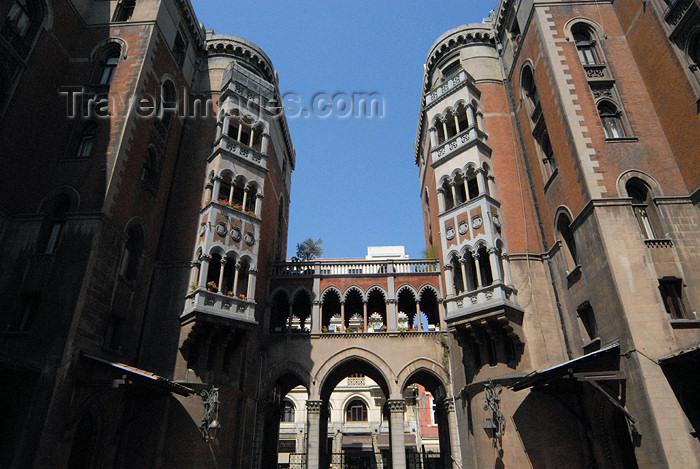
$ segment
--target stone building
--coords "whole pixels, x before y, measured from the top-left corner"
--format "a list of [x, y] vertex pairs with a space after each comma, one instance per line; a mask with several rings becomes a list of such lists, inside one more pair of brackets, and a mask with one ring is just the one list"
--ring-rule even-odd
[[[194, 467], [275, 468], [282, 449], [296, 467], [325, 468], [345, 464], [343, 443], [327, 437], [342, 410], [333, 401], [351, 378], [366, 377], [384, 437], [368, 467], [690, 468], [699, 466], [700, 386], [699, 253], [700, 149], [700, 8], [698, 0], [502, 0], [483, 23], [464, 25], [442, 34], [429, 50], [424, 71], [414, 161], [418, 168], [427, 247], [437, 258], [412, 260], [391, 249], [372, 250], [366, 258], [285, 261], [291, 181], [296, 156], [282, 108], [277, 73], [263, 50], [244, 39], [203, 29], [188, 0], [5, 0], [0, 3], [0, 235], [0, 422], [0, 467]], [[411, 389], [425, 389], [430, 394], [437, 461], [411, 450]], [[305, 436], [290, 447], [284, 424], [286, 396], [298, 396]]]

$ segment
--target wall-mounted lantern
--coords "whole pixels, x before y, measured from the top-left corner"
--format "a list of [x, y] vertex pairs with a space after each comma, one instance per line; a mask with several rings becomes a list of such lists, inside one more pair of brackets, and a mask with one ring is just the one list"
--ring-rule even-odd
[[500, 410], [500, 395], [502, 391], [502, 385], [498, 384], [494, 385], [490, 379], [489, 383], [485, 385], [485, 400], [484, 409], [487, 413], [486, 420], [484, 424], [484, 429], [489, 438], [494, 439], [500, 442], [505, 430], [505, 418]]
[[200, 393], [201, 398], [202, 396], [204, 407], [204, 412], [200, 421], [199, 429], [203, 437], [206, 442], [216, 438], [220, 429], [218, 418], [219, 399], [218, 388], [213, 387], [208, 391], [203, 389]]

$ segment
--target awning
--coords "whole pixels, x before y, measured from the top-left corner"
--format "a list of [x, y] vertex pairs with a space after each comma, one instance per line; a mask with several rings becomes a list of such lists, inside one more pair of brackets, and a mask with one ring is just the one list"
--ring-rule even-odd
[[623, 379], [622, 375], [619, 371], [619, 363], [620, 345], [617, 341], [601, 349], [577, 358], [543, 370], [532, 372], [511, 386], [514, 391], [519, 391], [533, 386], [548, 384], [567, 375], [572, 375], [581, 380], [590, 381], [590, 380]]
[[196, 392], [192, 389], [174, 382], [163, 377], [147, 371], [132, 366], [117, 362], [113, 362], [85, 353], [81, 354], [86, 358], [104, 364], [127, 373], [131, 376], [148, 385], [152, 385], [183, 396], [188, 396]]

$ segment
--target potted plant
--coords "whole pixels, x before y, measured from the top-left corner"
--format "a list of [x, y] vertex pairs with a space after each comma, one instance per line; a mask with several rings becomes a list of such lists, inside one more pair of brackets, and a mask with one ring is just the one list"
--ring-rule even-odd
[[243, 294], [239, 294], [238, 298], [239, 296], [239, 300], [240, 299], [245, 301], [246, 300], [246, 296]]
[[232, 291], [228, 291], [227, 294], [227, 296], [231, 297], [235, 296], [234, 295]]
[[193, 282], [195, 283], [190, 284], [190, 290], [194, 291], [195, 290], [199, 287], [198, 282]]
[[218, 287], [216, 283], [217, 282], [211, 281], [209, 282], [207, 282], [206, 286], [207, 290], [211, 292], [215, 292], [218, 291]]

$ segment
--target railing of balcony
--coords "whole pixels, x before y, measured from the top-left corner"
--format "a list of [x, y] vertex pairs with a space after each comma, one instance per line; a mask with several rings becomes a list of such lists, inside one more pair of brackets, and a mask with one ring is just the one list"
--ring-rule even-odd
[[220, 317], [248, 322], [255, 322], [254, 314], [255, 302], [244, 299], [226, 295], [216, 292], [208, 291], [203, 288], [197, 288], [187, 295], [187, 301], [183, 317], [196, 313], [200, 313], [209, 314]]
[[223, 150], [224, 155], [231, 155], [254, 163], [259, 166], [266, 167], [266, 155], [260, 151], [238, 141], [227, 135], [222, 135], [215, 150]]
[[440, 274], [438, 260], [422, 259], [423, 260], [392, 260], [370, 261], [355, 260], [341, 261], [330, 261], [288, 262], [271, 265], [271, 276], [276, 277], [299, 276], [333, 276], [378, 275], [382, 276], [400, 274], [424, 274], [429, 273]]

